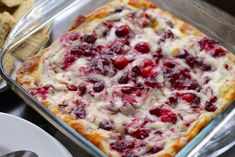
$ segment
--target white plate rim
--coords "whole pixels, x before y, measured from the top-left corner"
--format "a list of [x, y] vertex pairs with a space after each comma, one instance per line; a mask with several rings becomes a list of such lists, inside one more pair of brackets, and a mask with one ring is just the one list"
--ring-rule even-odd
[[[0, 120], [1, 122], [1, 117], [5, 117], [6, 119], [10, 119], [14, 121], [19, 122], [18, 124], [23, 123], [26, 125], [27, 125], [44, 136], [44, 138], [46, 138], [55, 144], [55, 148], [56, 146], [60, 151], [62, 156], [60, 157], [72, 157], [72, 156], [68, 150], [57, 140], [45, 131], [38, 126], [22, 118], [9, 114], [1, 112], [0, 113]], [[29, 148], [25, 150], [32, 150], [33, 152], [33, 147]], [[2, 154], [0, 154], [0, 155], [4, 155]], [[42, 157], [41, 155], [40, 157]]]

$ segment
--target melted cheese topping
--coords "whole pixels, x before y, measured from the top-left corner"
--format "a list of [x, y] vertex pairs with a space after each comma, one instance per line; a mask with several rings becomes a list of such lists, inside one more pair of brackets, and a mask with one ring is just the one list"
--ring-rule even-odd
[[[134, 10], [129, 8], [125, 8], [118, 12], [111, 11], [109, 16], [100, 21], [91, 23], [86, 32], [71, 32], [66, 34], [55, 44], [54, 48], [44, 54], [40, 69], [42, 78], [39, 87], [48, 91], [39, 93], [35, 95], [39, 100], [45, 99], [51, 104], [50, 108], [56, 107], [63, 113], [74, 117], [86, 127], [87, 132], [99, 132], [106, 140], [109, 151], [112, 156], [126, 156], [133, 153], [137, 156], [154, 156], [170, 146], [175, 140], [184, 137], [194, 122], [204, 113], [212, 114], [219, 108], [219, 104], [223, 104], [223, 100], [219, 98], [218, 94], [221, 88], [226, 84], [233, 80], [234, 68], [232, 64], [224, 56], [214, 57], [208, 50], [201, 48], [199, 42], [208, 37], [201, 35], [197, 35], [192, 31], [188, 30], [181, 31], [182, 23], [173, 19], [169, 16], [165, 15], [162, 10], [156, 9]], [[149, 52], [145, 53], [141, 53], [136, 46], [142, 42], [146, 43], [149, 47]], [[128, 60], [127, 65], [121, 68], [117, 68], [117, 59], [123, 57]], [[117, 30], [123, 26], [128, 26], [129, 32], [121, 35], [117, 35]], [[216, 43], [213, 43], [213, 48], [226, 50]], [[146, 59], [150, 60], [152, 65], [145, 65]], [[80, 47], [83, 43], [87, 46], [83, 49]], [[138, 67], [137, 72], [134, 71], [133, 67]], [[87, 51], [88, 55], [83, 55]], [[123, 60], [121, 66], [125, 64]], [[225, 64], [230, 64], [227, 68]], [[85, 39], [87, 34], [90, 36]], [[117, 47], [111, 47], [117, 45]]]

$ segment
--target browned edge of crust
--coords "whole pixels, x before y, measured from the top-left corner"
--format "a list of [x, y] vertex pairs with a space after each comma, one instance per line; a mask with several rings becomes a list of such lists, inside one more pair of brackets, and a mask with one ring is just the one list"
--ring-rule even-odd
[[129, 0], [128, 3], [128, 4], [137, 8], [156, 8], [157, 6], [153, 3], [151, 1], [145, 0]]
[[83, 23], [86, 21], [86, 17], [82, 15], [77, 16], [76, 18], [73, 22], [71, 26], [68, 30], [68, 31], [72, 31], [74, 29], [78, 27]]

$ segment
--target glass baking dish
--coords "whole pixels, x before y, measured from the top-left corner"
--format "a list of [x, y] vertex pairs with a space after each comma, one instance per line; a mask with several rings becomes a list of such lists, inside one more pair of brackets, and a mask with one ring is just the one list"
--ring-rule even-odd
[[[3, 62], [7, 53], [9, 53], [28, 37], [48, 23], [53, 21], [53, 24], [48, 32], [50, 35], [50, 42], [54, 41], [63, 34], [64, 34], [75, 18], [80, 14], [85, 15], [106, 3], [111, 1], [109, 0], [38, 0], [35, 6], [29, 14], [24, 17], [16, 26], [6, 41], [2, 50], [0, 66], [1, 74], [11, 88], [15, 92], [29, 105], [33, 108], [63, 133], [67, 136], [79, 146], [94, 156], [102, 157], [106, 156], [104, 153], [61, 120], [55, 116], [43, 105], [39, 102], [30, 94], [19, 85], [15, 80], [15, 73], [8, 75], [3, 68]], [[221, 18], [221, 13], [214, 13], [199, 5], [196, 0], [173, 0], [169, 1], [165, 0], [151, 0], [160, 7], [172, 13], [187, 22], [198, 28], [210, 37], [215, 39], [232, 52], [235, 52], [235, 29], [234, 25], [230, 23], [223, 18]], [[178, 157], [191, 156], [198, 156], [203, 149], [203, 147], [220, 130], [222, 130], [223, 126], [234, 116], [235, 112], [234, 107], [235, 107], [235, 103], [232, 103], [224, 112], [213, 120], [190, 142], [177, 154]], [[16, 69], [23, 63], [17, 60], [16, 65]], [[218, 136], [216, 142], [220, 138], [224, 138], [224, 136]], [[233, 131], [228, 129], [227, 133]]]

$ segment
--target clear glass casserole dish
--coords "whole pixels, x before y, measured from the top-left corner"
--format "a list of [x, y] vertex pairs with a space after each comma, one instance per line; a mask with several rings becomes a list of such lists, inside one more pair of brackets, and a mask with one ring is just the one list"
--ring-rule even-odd
[[[86, 151], [95, 156], [105, 156], [105, 154], [70, 127], [64, 122], [52, 114], [45, 106], [40, 103], [30, 94], [15, 82], [15, 74], [9, 75], [3, 70], [3, 62], [7, 53], [11, 53], [12, 50], [18, 47], [21, 42], [48, 23], [53, 22], [49, 32], [51, 37], [51, 42], [55, 40], [66, 32], [66, 31], [76, 17], [81, 14], [85, 15], [101, 6], [110, 0], [88, 0], [84, 1], [80, 0], [38, 0], [33, 10], [18, 23], [15, 28], [9, 36], [3, 48], [1, 56], [1, 64], [0, 66], [2, 75], [12, 89], [28, 104], [44, 117], [79, 146], [85, 149]], [[151, 0], [161, 8], [170, 12], [187, 22], [198, 28], [209, 36], [219, 41], [221, 44], [232, 52], [235, 52], [235, 30], [234, 25], [227, 22], [222, 19], [220, 14], [215, 13], [213, 14], [198, 4], [194, 1], [182, 0], [174, 0], [170, 1], [162, 0]], [[235, 103], [232, 103], [221, 115], [216, 118], [206, 127], [190, 142], [176, 155], [179, 156], [191, 156], [200, 154], [200, 149], [232, 118], [235, 113], [234, 108]], [[16, 69], [23, 63], [17, 60]]]

